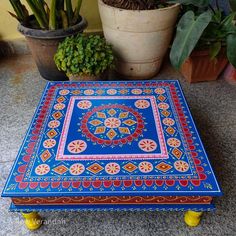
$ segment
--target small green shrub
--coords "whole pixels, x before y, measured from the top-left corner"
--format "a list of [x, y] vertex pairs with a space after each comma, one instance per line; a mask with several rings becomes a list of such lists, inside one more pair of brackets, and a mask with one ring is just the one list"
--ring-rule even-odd
[[114, 59], [112, 50], [112, 46], [107, 43], [105, 39], [97, 35], [92, 35], [88, 36], [88, 35], [79, 34], [76, 36], [68, 37], [61, 43], [59, 45], [57, 52], [54, 57], [54, 60], [59, 70], [65, 72], [68, 77], [72, 75], [87, 75], [89, 76], [94, 75], [98, 75], [102, 73], [107, 69], [113, 67], [113, 61]]

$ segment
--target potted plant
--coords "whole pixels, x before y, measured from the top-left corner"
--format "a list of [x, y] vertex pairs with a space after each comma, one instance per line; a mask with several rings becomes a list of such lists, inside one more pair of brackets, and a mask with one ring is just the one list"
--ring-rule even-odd
[[22, 4], [20, 0], [10, 0], [15, 13], [9, 13], [20, 22], [18, 28], [18, 29], [26, 38], [30, 49], [42, 77], [49, 80], [64, 80], [67, 78], [65, 74], [58, 71], [53, 59], [53, 57], [56, 52], [59, 43], [68, 36], [76, 34], [83, 31], [87, 27], [87, 23], [85, 19], [79, 15], [82, 0], [76, 0], [76, 7], [73, 11], [72, 4], [72, 0], [51, 0], [50, 7], [48, 5], [45, 0], [26, 0], [30, 9], [33, 13], [33, 15], [29, 15], [28, 11], [24, 5]]
[[229, 15], [224, 15], [222, 11], [218, 6], [217, 1], [216, 2], [216, 9], [211, 5], [210, 0], [192, 1], [194, 0], [181, 0], [181, 3], [184, 4], [182, 9], [183, 13], [182, 17], [181, 17], [177, 26], [177, 31], [171, 50], [170, 55], [171, 63], [176, 69], [180, 70], [184, 77], [190, 82], [208, 81], [217, 79], [217, 78], [226, 66], [229, 60], [232, 65], [236, 68], [236, 27], [234, 21], [234, 19], [236, 12], [231, 11]]
[[104, 34], [108, 42], [112, 44], [116, 58], [116, 71], [124, 75], [129, 78], [140, 79], [147, 79], [152, 77], [158, 73], [164, 56], [169, 46], [172, 36], [172, 35], [179, 12], [180, 4], [169, 4], [162, 0], [121, 0], [117, 1], [113, 0], [98, 0], [100, 14], [102, 22]]
[[105, 75], [108, 70], [113, 67], [113, 61], [114, 59], [112, 50], [112, 46], [107, 43], [105, 39], [98, 35], [87, 35], [79, 34], [75, 36], [68, 37], [62, 42], [59, 45], [57, 52], [54, 57], [55, 62], [59, 70], [65, 72], [71, 81], [79, 81], [94, 80], [105, 79]]
[[[229, 63], [225, 70], [224, 75], [225, 81], [226, 79], [229, 83], [236, 84], [236, 70], [234, 66], [233, 65]], [[229, 0], [230, 6], [233, 11], [236, 11], [236, 0]]]

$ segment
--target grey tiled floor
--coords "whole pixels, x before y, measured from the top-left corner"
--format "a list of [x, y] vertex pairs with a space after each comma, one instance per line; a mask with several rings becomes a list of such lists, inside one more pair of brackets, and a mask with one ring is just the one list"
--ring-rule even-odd
[[[236, 86], [229, 85], [224, 80], [220, 80], [213, 82], [190, 85], [186, 83], [180, 75], [172, 70], [170, 66], [166, 65], [155, 79], [179, 79], [184, 91], [193, 115], [212, 164], [224, 193], [222, 198], [216, 199], [217, 209], [215, 213], [208, 213], [204, 214], [201, 225], [195, 228], [190, 228], [185, 225], [183, 221], [183, 213], [157, 212], [122, 212], [118, 213], [114, 212], [82, 213], [43, 213], [42, 215], [45, 219], [52, 220], [59, 224], [46, 224], [37, 231], [32, 233], [27, 231], [19, 214], [8, 212], [9, 200], [0, 198], [0, 235], [113, 235], [203, 235], [236, 235], [236, 153], [235, 149], [236, 143]], [[6, 60], [0, 62], [0, 95], [1, 99], [0, 106], [0, 191], [1, 191], [22, 141], [27, 128], [46, 82], [39, 75], [30, 55]]]

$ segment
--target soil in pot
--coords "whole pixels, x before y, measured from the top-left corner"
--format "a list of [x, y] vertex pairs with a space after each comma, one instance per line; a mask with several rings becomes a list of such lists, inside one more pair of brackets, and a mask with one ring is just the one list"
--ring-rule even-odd
[[26, 38], [28, 44], [39, 71], [42, 77], [48, 80], [57, 81], [68, 80], [67, 76], [62, 72], [58, 70], [53, 59], [58, 47], [59, 43], [63, 41], [66, 37], [74, 35], [83, 31], [87, 26], [87, 21], [83, 18], [81, 18], [81, 21], [77, 24], [66, 29], [52, 30], [42, 30], [29, 28], [19, 23], [18, 29]]
[[217, 79], [224, 69], [228, 62], [225, 52], [225, 49], [221, 51], [217, 58], [211, 60], [209, 55], [209, 51], [207, 50], [203, 50], [205, 51], [194, 51], [189, 58], [185, 61], [180, 70], [183, 76], [191, 83], [201, 82], [206, 81], [212, 81]]

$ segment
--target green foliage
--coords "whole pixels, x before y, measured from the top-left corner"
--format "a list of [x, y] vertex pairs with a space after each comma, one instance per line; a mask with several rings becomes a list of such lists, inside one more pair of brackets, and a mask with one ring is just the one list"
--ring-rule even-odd
[[[21, 0], [9, 0], [14, 10], [15, 14], [10, 12], [9, 12], [11, 16], [15, 17], [19, 22], [29, 27], [35, 28], [55, 30], [55, 29], [66, 28], [75, 24], [79, 22], [80, 18], [79, 14], [82, 2], [82, 0], [77, 0], [76, 6], [73, 11], [72, 4], [72, 0], [51, 0], [51, 4], [49, 8], [45, 0], [26, 0], [27, 3], [33, 14], [35, 18], [35, 22], [32, 22], [29, 17], [29, 14], [25, 6], [21, 2]], [[65, 7], [66, 4], [66, 9]]]
[[187, 5], [182, 6], [182, 15], [177, 26], [177, 33], [174, 40], [171, 50], [170, 57], [172, 65], [178, 70], [186, 59], [187, 59], [194, 49], [208, 49], [211, 60], [212, 59], [216, 58], [220, 52], [222, 47], [227, 47], [227, 56], [231, 64], [236, 68], [236, 58], [235, 54], [236, 44], [236, 28], [234, 19], [236, 14], [236, 12], [232, 12], [226, 17], [219, 8], [215, 9], [210, 4], [208, 0], [195, 1], [191, 0], [182, 0], [173, 2], [180, 2]]
[[65, 72], [68, 77], [72, 75], [98, 75], [102, 73], [107, 69], [113, 67], [113, 63], [114, 59], [112, 50], [112, 46], [106, 43], [105, 39], [97, 35], [93, 35], [87, 36], [89, 35], [78, 34], [77, 36], [67, 37], [59, 46], [57, 52], [54, 57], [54, 60], [59, 70]]
[[187, 57], [189, 57], [190, 54], [199, 40], [204, 30], [207, 26], [211, 20], [212, 16], [210, 12], [209, 11], [202, 13], [199, 17], [195, 18], [194, 12], [190, 11], [188, 11], [188, 12], [184, 14], [182, 18], [180, 20], [177, 29], [177, 33], [176, 38], [173, 44], [170, 56], [172, 63], [175, 68], [180, 68], [183, 63]]

